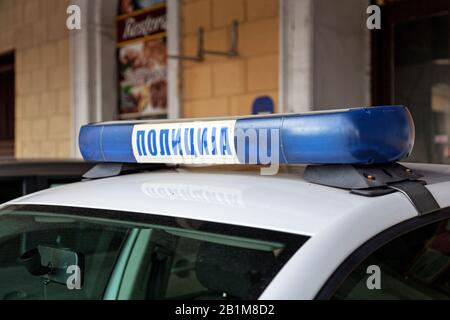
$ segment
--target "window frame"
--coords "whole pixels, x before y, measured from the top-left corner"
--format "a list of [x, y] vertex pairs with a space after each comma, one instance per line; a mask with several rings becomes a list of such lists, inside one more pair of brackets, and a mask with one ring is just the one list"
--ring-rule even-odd
[[391, 227], [374, 236], [356, 249], [337, 267], [333, 273], [327, 280], [315, 297], [316, 300], [327, 300], [332, 298], [335, 293], [352, 272], [371, 255], [379, 249], [390, 242], [408, 233], [436, 222], [450, 218], [450, 207], [445, 207], [434, 211], [425, 215], [418, 216], [407, 220]]

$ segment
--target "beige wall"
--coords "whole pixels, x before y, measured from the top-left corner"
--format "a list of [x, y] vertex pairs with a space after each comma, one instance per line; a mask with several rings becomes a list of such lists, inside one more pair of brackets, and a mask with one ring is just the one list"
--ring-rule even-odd
[[[182, 37], [181, 41], [183, 54], [196, 55], [196, 31], [201, 25], [205, 30], [205, 49], [226, 51], [229, 47], [231, 22], [235, 19], [239, 21], [239, 57], [235, 58], [208, 56], [203, 63], [183, 62], [181, 71], [182, 75], [182, 116], [187, 117], [234, 115], [251, 113], [251, 105], [255, 97], [261, 95], [270, 95], [278, 106], [278, 65], [279, 33], [278, 0], [180, 0], [182, 4]], [[0, 0], [0, 53], [16, 50], [16, 124], [15, 153], [17, 158], [70, 158], [72, 145], [71, 82], [69, 52], [69, 32], [65, 25], [69, 0]]]
[[0, 53], [15, 50], [16, 54], [16, 122], [15, 155], [19, 158], [66, 158], [71, 156], [71, 129], [69, 55], [69, 44], [68, 31], [66, 27], [66, 11], [69, 1], [65, 0], [0, 0]]
[[233, 20], [239, 21], [239, 40], [238, 45], [239, 57], [235, 58], [213, 56], [207, 55], [203, 63], [187, 62], [182, 62], [182, 116], [189, 117], [242, 115], [251, 113], [251, 105], [255, 97], [261, 95], [269, 95], [273, 98], [276, 105], [278, 101], [278, 75], [279, 27], [278, 0], [182, 0], [182, 54], [187, 55], [196, 55], [196, 32], [199, 27], [203, 27], [205, 31], [205, 48], [209, 50], [228, 50], [230, 42], [230, 27]]

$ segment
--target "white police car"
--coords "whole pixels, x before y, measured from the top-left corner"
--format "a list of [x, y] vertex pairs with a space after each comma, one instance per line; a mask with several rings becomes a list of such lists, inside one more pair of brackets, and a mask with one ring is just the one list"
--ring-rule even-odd
[[[86, 181], [36, 193], [2, 205], [0, 213], [0, 299], [227, 299], [377, 299], [437, 299], [450, 298], [450, 167], [441, 165], [395, 163], [410, 154], [414, 138], [414, 126], [408, 110], [400, 105], [295, 115], [285, 115], [200, 121], [158, 122], [119, 122], [84, 126], [80, 135], [80, 148], [85, 159], [104, 162], [86, 174]], [[264, 171], [247, 163], [268, 164], [273, 168]], [[196, 164], [189, 166], [167, 165], [172, 164]]]

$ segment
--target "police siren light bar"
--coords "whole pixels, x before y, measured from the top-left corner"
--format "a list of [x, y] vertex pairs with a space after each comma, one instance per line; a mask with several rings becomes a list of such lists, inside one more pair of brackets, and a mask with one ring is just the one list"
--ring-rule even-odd
[[217, 119], [117, 122], [84, 125], [81, 129], [79, 139], [79, 146], [84, 159], [88, 161], [131, 163], [209, 164], [267, 164], [276, 162], [282, 164], [366, 164], [394, 162], [406, 158], [412, 150], [415, 132], [412, 116], [405, 106], [380, 106], [296, 114], [287, 114]]

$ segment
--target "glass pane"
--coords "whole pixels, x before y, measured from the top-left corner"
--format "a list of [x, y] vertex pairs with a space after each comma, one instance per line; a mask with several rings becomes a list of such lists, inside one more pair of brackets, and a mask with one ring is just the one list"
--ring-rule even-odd
[[[144, 214], [77, 208], [41, 206], [12, 206], [0, 211], [0, 299], [123, 299], [242, 299], [257, 298], [277, 273], [309, 237], [259, 229], [200, 221]], [[66, 281], [43, 283], [48, 274], [35, 274], [19, 258], [29, 251], [41, 253], [42, 259], [38, 265], [48, 266], [49, 256], [56, 255], [62, 250], [73, 252], [84, 258], [84, 280], [81, 290], [70, 290]], [[56, 260], [64, 274], [68, 266], [74, 264], [64, 255]]]
[[[127, 236], [129, 228], [109, 225], [104, 223], [89, 222], [83, 219], [59, 217], [43, 214], [37, 215], [25, 212], [18, 214], [0, 214], [0, 300], [12, 300], [23, 299], [28, 300], [55, 299], [102, 299], [103, 295], [116, 260], [123, 242]], [[24, 264], [19, 259], [22, 254], [39, 246], [66, 249], [83, 254], [84, 259], [85, 271], [84, 285], [81, 290], [69, 290], [66, 285], [52, 282], [45, 284], [43, 278], [29, 273]]]
[[[241, 237], [237, 238], [206, 233], [190, 232], [180, 232], [169, 230], [153, 230], [151, 255], [152, 267], [147, 271], [150, 279], [146, 299], [248, 299], [254, 297], [255, 291], [259, 294], [281, 267], [286, 258], [285, 245], [280, 243], [270, 243], [264, 240], [252, 241]], [[160, 281], [163, 277], [167, 277], [167, 281]]]
[[[334, 299], [450, 299], [450, 220], [446, 220], [423, 227], [406, 234], [390, 242], [373, 253], [350, 274], [334, 295]], [[378, 269], [379, 273], [375, 275], [374, 266]], [[375, 286], [378, 281], [378, 287]]]
[[419, 162], [450, 163], [450, 76], [448, 37], [449, 22], [448, 15], [443, 15], [424, 18], [397, 24], [394, 28], [394, 103], [407, 105], [412, 112], [416, 126], [416, 139], [413, 152], [409, 160]]

